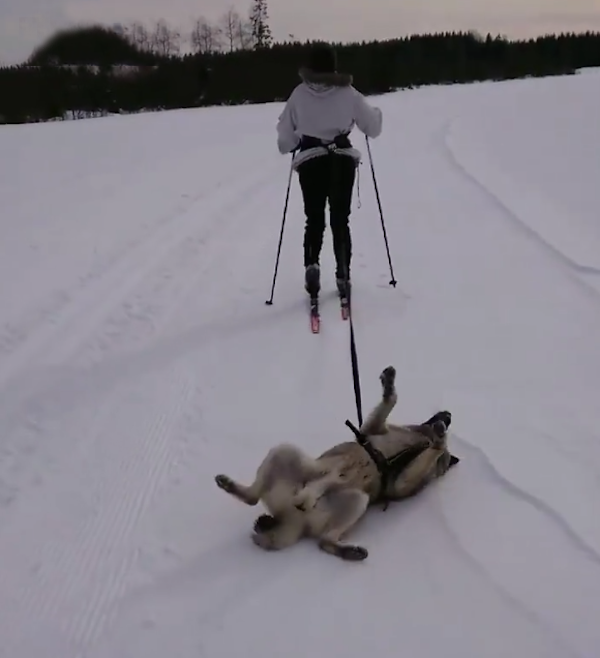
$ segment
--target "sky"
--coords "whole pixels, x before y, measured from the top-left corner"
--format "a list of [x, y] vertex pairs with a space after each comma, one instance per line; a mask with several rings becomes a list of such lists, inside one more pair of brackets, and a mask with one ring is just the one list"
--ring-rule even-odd
[[[412, 33], [448, 30], [476, 30], [483, 33], [503, 34], [509, 37], [528, 37], [547, 32], [600, 30], [600, 0], [460, 0], [316, 0], [269, 0], [270, 23], [275, 39], [284, 40], [291, 35], [300, 40], [311, 38], [340, 41], [399, 37]], [[251, 0], [111, 0], [0, 0], [0, 64], [7, 65], [24, 61], [36, 46], [58, 29], [76, 24], [99, 22], [106, 24], [140, 21], [150, 24], [162, 18], [186, 33], [196, 19], [201, 16], [215, 22], [230, 6], [246, 14]]]

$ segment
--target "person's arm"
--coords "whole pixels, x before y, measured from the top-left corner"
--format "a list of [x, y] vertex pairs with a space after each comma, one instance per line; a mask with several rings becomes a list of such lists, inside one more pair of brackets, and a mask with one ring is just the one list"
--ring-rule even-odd
[[300, 141], [296, 132], [296, 128], [294, 106], [294, 98], [293, 94], [288, 100], [278, 120], [277, 129], [278, 137], [277, 141], [279, 150], [281, 154], [286, 154], [294, 151], [297, 147]]
[[354, 115], [357, 127], [369, 138], [376, 138], [382, 133], [382, 113], [380, 108], [369, 105], [366, 100], [363, 94], [356, 90]]

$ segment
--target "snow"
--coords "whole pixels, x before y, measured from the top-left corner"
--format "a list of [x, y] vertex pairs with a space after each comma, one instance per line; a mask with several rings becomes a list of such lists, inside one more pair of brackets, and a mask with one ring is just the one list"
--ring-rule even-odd
[[293, 441], [315, 454], [351, 436], [344, 419], [356, 420], [347, 328], [335, 304], [331, 240], [327, 232], [323, 253], [322, 334], [310, 334], [302, 284], [302, 203], [294, 178], [273, 307], [267, 306], [290, 162], [276, 152], [274, 127], [280, 104], [192, 110], [0, 128], [0, 602], [0, 656], [14, 658], [200, 658], [400, 655], [412, 658], [596, 658], [600, 653], [600, 440], [597, 417], [600, 382], [600, 160], [598, 156], [599, 72], [568, 77], [428, 88], [373, 99], [384, 109], [385, 136], [371, 143], [398, 287], [392, 288], [364, 140], [355, 138], [365, 157], [353, 211], [355, 328], [365, 411], [379, 399], [379, 372], [390, 363], [398, 369], [399, 402], [393, 418], [417, 423], [443, 407], [453, 411], [451, 446], [462, 461], [447, 476], [410, 501], [371, 511], [351, 537], [371, 552], [364, 563], [346, 563], [320, 552], [311, 541], [274, 555], [257, 549], [248, 536], [257, 513], [218, 490], [213, 476], [221, 471], [247, 482], [266, 451], [278, 441]]

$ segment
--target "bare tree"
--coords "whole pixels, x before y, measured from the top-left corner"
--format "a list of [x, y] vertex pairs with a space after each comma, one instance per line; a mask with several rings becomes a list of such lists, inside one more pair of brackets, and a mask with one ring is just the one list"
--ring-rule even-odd
[[150, 51], [152, 46], [152, 42], [150, 34], [146, 27], [141, 22], [135, 22], [126, 29], [127, 37], [132, 44], [142, 51]]
[[222, 44], [221, 40], [222, 34], [220, 27], [211, 25], [204, 17], [200, 17], [196, 21], [191, 34], [191, 44], [195, 53], [206, 53], [215, 52], [221, 50]]
[[152, 50], [161, 56], [169, 57], [179, 54], [181, 49], [181, 33], [177, 30], [170, 27], [164, 19], [160, 19], [157, 23], [151, 37]]
[[245, 50], [253, 48], [255, 44], [253, 26], [251, 20], [243, 20], [241, 18], [236, 27], [236, 41], [238, 48]]
[[238, 35], [242, 21], [241, 16], [232, 6], [221, 18], [219, 22], [221, 32], [229, 50], [231, 52], [235, 49], [239, 41]]

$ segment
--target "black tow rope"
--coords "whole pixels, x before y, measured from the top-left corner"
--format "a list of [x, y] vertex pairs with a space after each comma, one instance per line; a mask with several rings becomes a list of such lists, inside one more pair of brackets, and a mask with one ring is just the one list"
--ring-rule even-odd
[[350, 342], [350, 349], [352, 373], [356, 407], [359, 426], [363, 425], [362, 401], [358, 360], [355, 337], [353, 322], [353, 317], [350, 284], [346, 268], [345, 284], [348, 304], [348, 315]]
[[[363, 425], [362, 400], [358, 359], [353, 321], [352, 302], [352, 297], [346, 253], [341, 253], [344, 264], [344, 276], [345, 290], [347, 298], [351, 364], [356, 407], [359, 427]], [[388, 507], [389, 501], [385, 499], [385, 494], [391, 469], [392, 461], [386, 459], [383, 455], [359, 429], [348, 420], [344, 423], [352, 430], [358, 443], [367, 453], [374, 463], [380, 476], [380, 484], [377, 499], [383, 501], [385, 511]], [[351, 145], [346, 136], [341, 136], [341, 139], [327, 146], [329, 156], [333, 156], [338, 148], [345, 148]]]
[[[350, 420], [346, 420], [346, 424], [354, 434], [358, 443], [367, 453], [374, 463], [380, 476], [380, 482], [378, 494], [376, 498], [382, 501], [384, 506], [383, 511], [387, 509], [389, 502], [385, 497], [392, 463], [377, 449], [373, 445], [366, 435], [361, 432]], [[345, 269], [345, 282], [348, 305], [348, 316], [350, 340], [350, 349], [353, 383], [359, 428], [363, 424], [362, 401], [358, 360], [354, 330], [350, 284], [347, 266]]]
[[[359, 427], [363, 422], [359, 370], [352, 314], [350, 281], [347, 254], [348, 245], [343, 245], [341, 255], [343, 266], [343, 275], [348, 308], [348, 318], [350, 329], [350, 347], [353, 381]], [[330, 175], [330, 189], [335, 190], [339, 180], [336, 157], [351, 157], [337, 154], [338, 149], [352, 148], [348, 133], [338, 135], [330, 144], [324, 144], [320, 139], [304, 135], [301, 140], [301, 150], [318, 147], [326, 149], [331, 164]]]
[[[352, 301], [352, 293], [346, 255], [343, 251], [342, 255], [344, 266], [344, 284], [347, 298], [351, 364], [356, 408], [359, 427], [363, 426], [362, 396], [361, 392], [359, 368], [353, 320]], [[389, 469], [387, 460], [380, 451], [375, 448], [369, 440], [351, 421], [347, 419], [346, 424], [353, 432], [359, 445], [365, 450], [374, 463], [380, 475], [380, 484], [377, 499], [382, 499], [387, 488]], [[334, 154], [337, 149], [337, 145], [332, 145], [329, 149], [330, 156]], [[389, 504], [384, 500], [384, 511]]]

